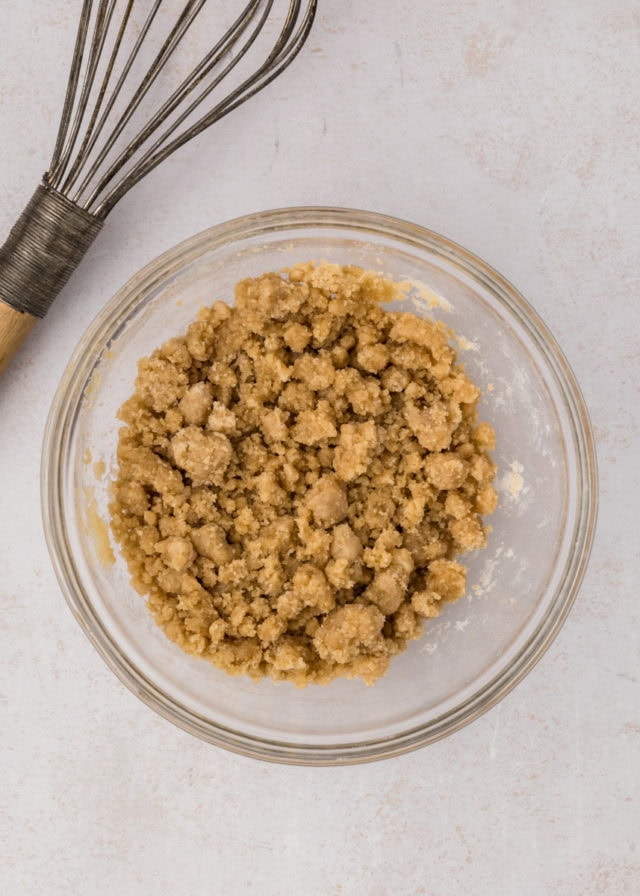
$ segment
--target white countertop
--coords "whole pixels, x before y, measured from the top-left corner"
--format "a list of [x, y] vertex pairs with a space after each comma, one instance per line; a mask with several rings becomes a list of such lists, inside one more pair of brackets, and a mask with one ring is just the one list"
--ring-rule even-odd
[[[193, 143], [125, 199], [110, 218], [98, 243], [0, 385], [0, 764], [0, 891], [7, 896], [223, 894], [273, 896], [459, 896], [601, 896], [638, 893], [640, 885], [640, 619], [638, 542], [640, 395], [639, 327], [640, 211], [639, 147], [640, 7], [634, 0], [438, 0], [373, 0], [363, 3], [323, 0], [310, 42], [292, 68], [264, 93]], [[552, 329], [574, 368], [591, 413], [598, 445], [601, 483], [599, 524], [590, 565], [576, 604], [560, 635], [532, 673], [496, 708], [446, 741], [395, 760], [350, 768], [306, 769], [270, 765], [234, 756], [190, 737], [147, 709], [108, 670], [69, 613], [53, 575], [41, 529], [39, 499], [40, 444], [49, 404], [71, 351], [94, 315], [125, 280], [165, 248], [210, 225], [257, 209], [302, 204], [353, 206], [389, 213], [441, 231], [488, 261], [517, 285]], [[29, 198], [50, 159], [81, 0], [4, 1], [0, 69], [0, 234], [3, 238]]]

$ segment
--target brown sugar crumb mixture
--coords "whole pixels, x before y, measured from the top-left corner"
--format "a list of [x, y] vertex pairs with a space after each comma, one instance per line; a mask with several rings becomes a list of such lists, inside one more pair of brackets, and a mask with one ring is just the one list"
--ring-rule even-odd
[[147, 595], [150, 611], [170, 639], [229, 673], [289, 680], [299, 685], [359, 675], [369, 684], [386, 672], [390, 658], [422, 634], [423, 622], [466, 593], [466, 572], [456, 555], [486, 545], [482, 516], [495, 510], [493, 428], [477, 421], [478, 388], [464, 374], [442, 324], [379, 307], [402, 293], [397, 284], [359, 268], [311, 263], [237, 283], [234, 308], [220, 302], [202, 310], [183, 337], [173, 338], [140, 363], [134, 394], [120, 409], [119, 466], [111, 507], [112, 527], [137, 589]]

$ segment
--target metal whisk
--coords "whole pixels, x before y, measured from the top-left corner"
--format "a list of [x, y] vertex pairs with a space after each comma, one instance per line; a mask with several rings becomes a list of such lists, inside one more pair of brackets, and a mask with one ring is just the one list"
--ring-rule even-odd
[[[141, 0], [84, 0], [59, 131], [50, 167], [0, 251], [0, 374], [7, 365], [37, 319], [42, 318], [102, 228], [105, 219], [118, 201], [137, 183], [177, 149], [260, 91], [291, 63], [303, 45], [311, 29], [318, 0], [242, 0], [243, 8], [194, 68], [152, 113], [144, 107], [169, 73], [170, 61], [197, 21], [208, 0], [147, 0], [148, 11], [141, 25], [134, 21], [134, 8], [140, 10]], [[149, 67], [140, 74], [144, 51], [159, 30], [164, 35]], [[164, 30], [162, 18], [178, 5], [180, 9]], [[131, 134], [137, 117], [146, 112], [146, 120]], [[234, 77], [236, 82], [223, 94], [220, 87]]]

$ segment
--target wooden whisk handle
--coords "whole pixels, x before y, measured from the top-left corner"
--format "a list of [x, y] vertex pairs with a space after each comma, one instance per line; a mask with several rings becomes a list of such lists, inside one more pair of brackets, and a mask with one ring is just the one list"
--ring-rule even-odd
[[0, 250], [0, 374], [5, 369], [33, 326], [35, 319], [43, 317], [53, 301], [63, 287], [102, 228], [103, 220], [82, 209], [62, 194], [43, 183], [37, 189]]
[[20, 312], [0, 300], [0, 375], [6, 369], [38, 319], [34, 316], [25, 312]]

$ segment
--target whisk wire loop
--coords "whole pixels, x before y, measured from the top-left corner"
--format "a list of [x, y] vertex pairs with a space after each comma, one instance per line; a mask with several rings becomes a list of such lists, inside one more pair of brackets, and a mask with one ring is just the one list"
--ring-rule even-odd
[[[130, 16], [133, 9], [134, 0], [128, 0], [116, 38], [90, 119], [88, 123], [82, 143], [75, 160], [68, 173], [65, 182], [62, 186], [62, 191], [66, 192], [74, 180], [76, 174], [82, 162], [83, 158], [87, 157], [101, 133], [101, 127], [98, 120], [119, 53]], [[103, 125], [116, 97], [114, 90], [112, 97], [112, 103], [100, 120]]]
[[[187, 0], [140, 81], [131, 88], [132, 75], [165, 0], [154, 1], [128, 53], [123, 52], [130, 29], [134, 0], [128, 0], [117, 24], [115, 15], [118, 0], [84, 0], [82, 9], [60, 127], [52, 161], [45, 182], [97, 217], [104, 218], [124, 194], [176, 150], [265, 87], [292, 62], [308, 36], [316, 12], [317, 0], [287, 0], [267, 56], [247, 73], [234, 88], [197, 119], [197, 112], [237, 67], [248, 57], [259, 36], [263, 34], [277, 4], [276, 0], [246, 0], [239, 14], [202, 58], [133, 136], [125, 136], [142, 104], [209, 0]], [[116, 105], [127, 93], [123, 109], [116, 115]]]
[[[87, 200], [87, 206], [91, 205], [125, 166], [171, 115], [185, 100], [231, 49], [243, 32], [249, 28], [261, 4], [261, 0], [252, 0], [243, 13], [212, 49], [171, 95], [149, 121], [120, 153]], [[274, 0], [269, 1], [250, 36], [206, 90], [191, 103], [171, 126], [155, 142], [140, 161], [144, 161], [153, 151], [161, 146], [175, 129], [187, 119], [190, 115], [242, 59], [259, 34], [273, 5]], [[144, 96], [159, 77], [168, 56], [150, 70], [102, 151], [89, 170], [78, 190], [78, 198], [82, 195]], [[118, 200], [111, 198], [105, 205], [111, 207]], [[123, 189], [118, 198], [131, 187], [132, 182]]]

